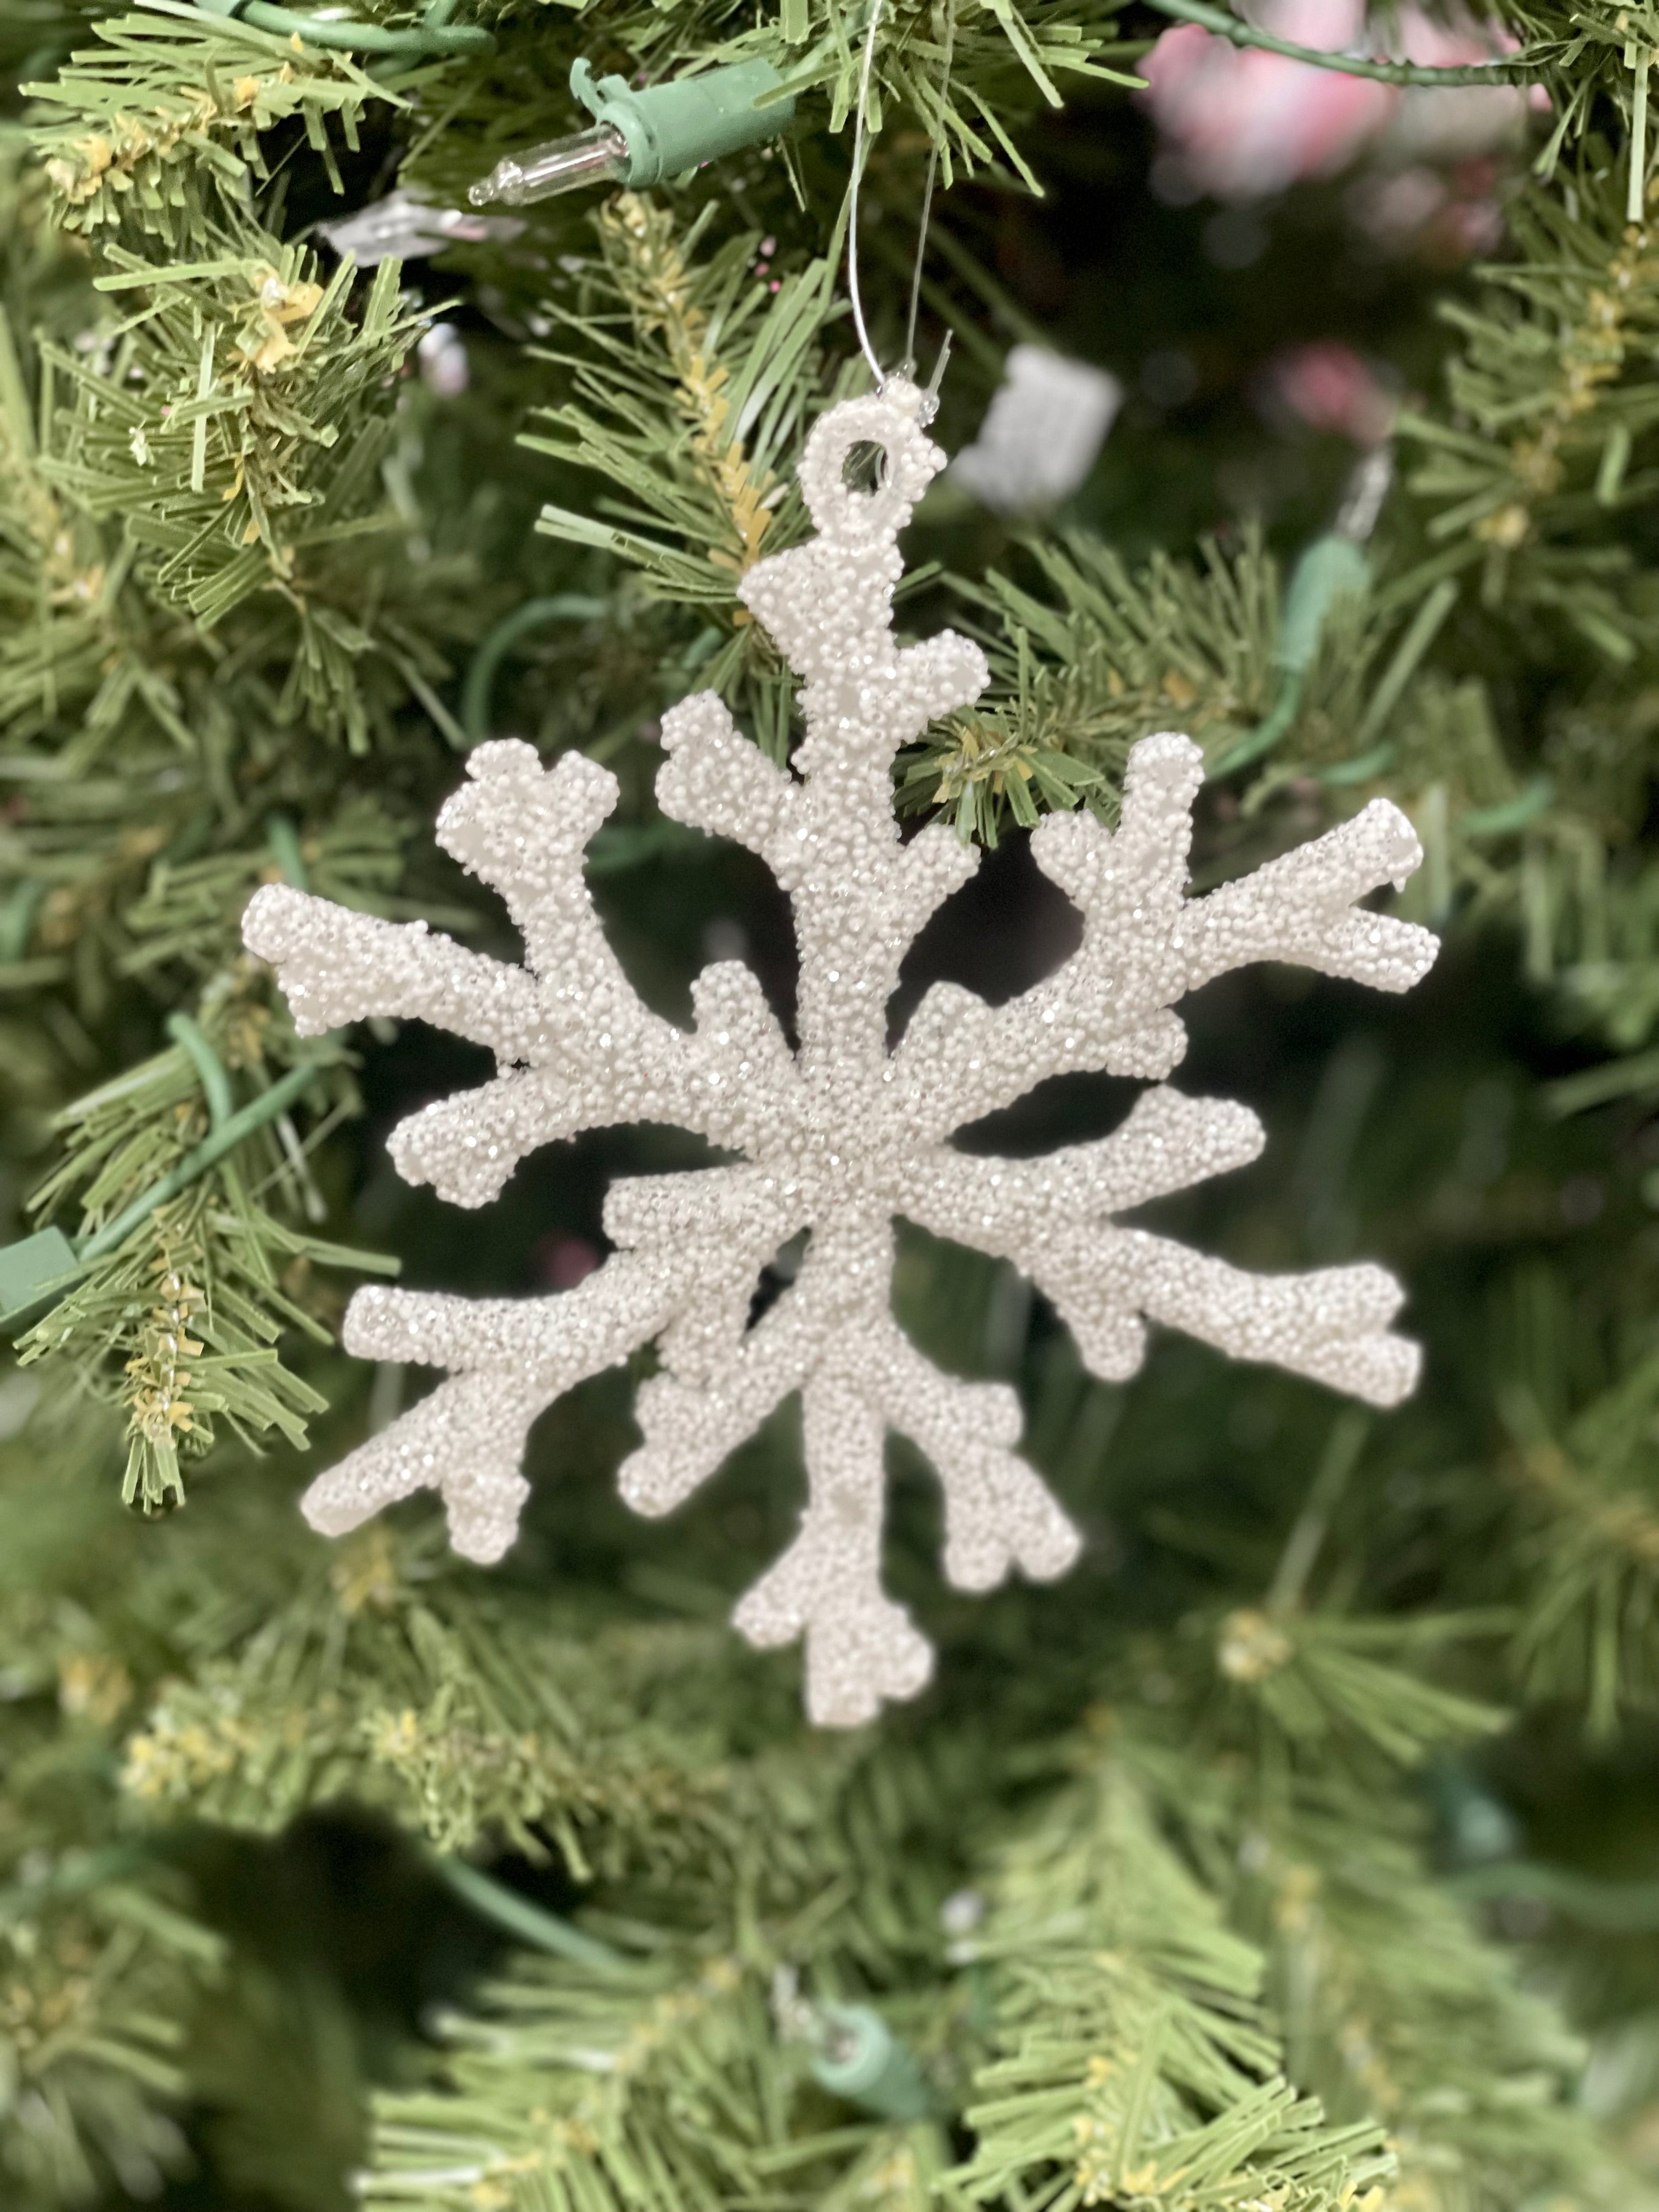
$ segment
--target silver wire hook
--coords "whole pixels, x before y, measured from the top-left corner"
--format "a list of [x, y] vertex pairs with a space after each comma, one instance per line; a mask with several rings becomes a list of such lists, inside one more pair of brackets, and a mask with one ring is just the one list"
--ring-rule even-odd
[[[860, 192], [866, 157], [866, 116], [873, 72], [874, 51], [884, 0], [872, 0], [860, 66], [848, 209], [848, 287], [854, 322], [861, 352], [871, 371], [878, 393], [884, 392], [889, 380], [874, 350], [864, 314], [860, 279], [858, 240]], [[906, 358], [899, 373], [908, 380], [915, 375], [914, 349], [923, 263], [934, 194], [938, 155], [937, 143], [932, 147], [917, 240], [908, 308]], [[939, 390], [951, 353], [951, 336], [947, 328], [936, 365], [922, 400], [922, 421], [929, 422], [937, 411]], [[946, 53], [947, 74], [953, 46], [954, 17], [951, 14]]]

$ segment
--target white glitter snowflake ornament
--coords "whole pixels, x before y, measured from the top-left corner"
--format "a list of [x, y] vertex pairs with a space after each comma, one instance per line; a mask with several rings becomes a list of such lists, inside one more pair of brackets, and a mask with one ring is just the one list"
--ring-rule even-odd
[[[1056, 1305], [1094, 1373], [1116, 1381], [1139, 1366], [1146, 1316], [1386, 1406], [1412, 1389], [1418, 1352], [1389, 1329], [1401, 1290], [1372, 1265], [1260, 1279], [1114, 1217], [1255, 1158], [1264, 1136], [1249, 1110], [1166, 1087], [1186, 1042], [1173, 1003], [1213, 975], [1255, 960], [1281, 959], [1399, 992], [1424, 975], [1437, 949], [1430, 933], [1354, 905], [1418, 866], [1421, 850], [1404, 816], [1381, 800], [1320, 839], [1197, 901], [1183, 897], [1200, 750], [1182, 735], [1149, 736], [1132, 752], [1116, 833], [1085, 813], [1047, 818], [1032, 836], [1036, 858], [1083, 915], [1082, 943], [1054, 975], [998, 1007], [952, 984], [935, 987], [890, 1052], [886, 1014], [908, 944], [979, 859], [941, 823], [901, 845], [891, 805], [894, 754], [987, 684], [980, 649], [950, 632], [901, 649], [890, 628], [899, 532], [945, 457], [924, 435], [915, 389], [900, 381], [830, 410], [809, 437], [800, 477], [817, 537], [750, 569], [741, 595], [799, 675], [806, 733], [790, 772], [763, 757], [711, 693], [688, 699], [665, 717], [657, 798], [670, 817], [738, 841], [765, 860], [792, 900], [799, 957], [799, 1048], [791, 1050], [748, 968], [723, 961], [702, 972], [689, 1033], [645, 1008], [602, 933], [583, 879], [583, 848], [617, 801], [615, 779], [577, 753], [547, 766], [522, 742], [482, 744], [438, 822], [441, 843], [504, 896], [525, 944], [522, 968], [276, 885], [256, 895], [244, 925], [247, 945], [276, 965], [303, 1033], [379, 1014], [421, 1018], [491, 1048], [497, 1076], [410, 1115], [391, 1139], [398, 1170], [461, 1206], [486, 1204], [536, 1148], [591, 1127], [640, 1121], [683, 1126], [738, 1157], [737, 1164], [615, 1183], [604, 1217], [616, 1252], [574, 1290], [510, 1302], [365, 1287], [350, 1302], [344, 1341], [358, 1355], [448, 1370], [433, 1392], [310, 1487], [304, 1510], [319, 1529], [339, 1534], [422, 1486], [442, 1492], [456, 1548], [485, 1563], [509, 1548], [526, 1488], [519, 1468], [531, 1425], [559, 1395], [655, 1339], [664, 1369], [638, 1393], [642, 1443], [620, 1470], [626, 1500], [654, 1516], [685, 1499], [793, 1392], [802, 1397], [809, 1500], [795, 1543], [737, 1607], [737, 1626], [762, 1646], [805, 1638], [808, 1711], [820, 1723], [855, 1724], [928, 1679], [931, 1648], [879, 1586], [885, 1433], [899, 1429], [930, 1458], [945, 1493], [947, 1575], [961, 1589], [988, 1590], [1015, 1567], [1048, 1579], [1073, 1560], [1078, 1535], [1016, 1446], [1022, 1419], [1012, 1389], [943, 1375], [907, 1340], [890, 1310], [896, 1216], [1014, 1261]], [[954, 1150], [951, 1134], [1060, 1073], [1089, 1069], [1153, 1082], [1114, 1133], [1032, 1160], [1000, 1161]], [[750, 1327], [758, 1272], [802, 1228], [811, 1237], [794, 1284]], [[866, 441], [885, 453], [879, 489], [849, 489], [843, 464]]]

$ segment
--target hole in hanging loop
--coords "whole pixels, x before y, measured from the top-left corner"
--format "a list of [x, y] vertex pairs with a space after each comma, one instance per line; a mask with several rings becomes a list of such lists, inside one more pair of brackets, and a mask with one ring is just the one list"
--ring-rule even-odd
[[848, 446], [842, 464], [842, 480], [850, 492], [872, 496], [885, 489], [890, 477], [889, 458], [886, 447], [878, 441], [859, 439]]

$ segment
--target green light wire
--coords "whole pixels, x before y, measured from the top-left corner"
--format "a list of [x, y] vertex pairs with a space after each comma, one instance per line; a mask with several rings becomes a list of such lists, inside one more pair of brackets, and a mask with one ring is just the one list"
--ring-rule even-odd
[[432, 0], [418, 24], [394, 27], [315, 15], [275, 4], [275, 0], [194, 0], [198, 13], [238, 21], [283, 38], [296, 36], [313, 47], [363, 52], [386, 59], [416, 61], [488, 50], [494, 45], [492, 34], [482, 27], [453, 25], [449, 21], [457, 0]]
[[82, 1267], [122, 1245], [128, 1235], [155, 1211], [193, 1185], [216, 1161], [295, 1102], [323, 1071], [313, 1062], [292, 1068], [282, 1079], [219, 1126], [151, 1188], [144, 1192], [97, 1231], [76, 1243], [76, 1258]]
[[552, 623], [594, 620], [608, 612], [608, 603], [591, 594], [565, 592], [526, 601], [500, 621], [479, 645], [469, 665], [462, 687], [459, 719], [470, 744], [478, 744], [490, 738], [493, 690], [498, 668], [523, 637]]

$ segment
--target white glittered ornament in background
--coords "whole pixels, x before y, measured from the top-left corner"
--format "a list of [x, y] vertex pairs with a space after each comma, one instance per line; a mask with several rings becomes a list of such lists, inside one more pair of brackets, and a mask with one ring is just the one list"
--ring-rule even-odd
[[[247, 945], [277, 967], [300, 1030], [312, 1034], [374, 1014], [418, 1018], [492, 1048], [496, 1077], [410, 1115], [391, 1139], [398, 1170], [465, 1206], [488, 1203], [531, 1152], [587, 1128], [638, 1121], [683, 1126], [739, 1157], [737, 1164], [616, 1182], [604, 1216], [616, 1252], [575, 1287], [547, 1297], [501, 1301], [366, 1287], [350, 1302], [344, 1340], [359, 1355], [448, 1370], [433, 1393], [311, 1486], [303, 1504], [315, 1527], [338, 1534], [423, 1486], [442, 1492], [456, 1548], [488, 1563], [511, 1546], [526, 1488], [519, 1468], [531, 1424], [561, 1394], [655, 1339], [664, 1369], [638, 1393], [642, 1443], [620, 1470], [623, 1497], [653, 1516], [685, 1499], [792, 1393], [801, 1396], [810, 1498], [793, 1546], [738, 1606], [737, 1626], [760, 1645], [805, 1638], [808, 1711], [821, 1723], [854, 1724], [926, 1682], [932, 1650], [879, 1584], [885, 1434], [900, 1430], [928, 1455], [945, 1493], [947, 1575], [961, 1589], [988, 1590], [1015, 1567], [1048, 1579], [1072, 1563], [1079, 1538], [1036, 1474], [1014, 1453], [1022, 1420], [1013, 1390], [943, 1375], [908, 1342], [890, 1310], [896, 1216], [1013, 1261], [1053, 1300], [1096, 1375], [1121, 1380], [1141, 1363], [1146, 1316], [1386, 1406], [1413, 1387], [1417, 1351], [1388, 1329], [1402, 1293], [1373, 1265], [1259, 1278], [1113, 1217], [1255, 1158], [1263, 1133], [1247, 1109], [1167, 1087], [1186, 1042], [1172, 1004], [1219, 972], [1270, 958], [1403, 991], [1431, 965], [1434, 938], [1354, 903], [1421, 860], [1411, 825], [1384, 801], [1244, 879], [1188, 902], [1183, 885], [1201, 755], [1184, 736], [1150, 736], [1132, 752], [1117, 832], [1085, 813], [1047, 818], [1032, 836], [1035, 856], [1084, 917], [1081, 945], [1047, 981], [994, 1008], [957, 985], [935, 986], [890, 1052], [886, 1015], [906, 948], [980, 857], [941, 823], [901, 845], [891, 803], [895, 752], [981, 692], [988, 676], [981, 650], [951, 632], [901, 648], [890, 627], [898, 532], [945, 458], [920, 427], [921, 394], [900, 381], [830, 410], [810, 434], [800, 476], [817, 537], [750, 569], [740, 592], [800, 677], [806, 735], [789, 771], [763, 757], [712, 693], [690, 698], [665, 717], [657, 798], [669, 817], [740, 842], [765, 860], [792, 901], [799, 958], [799, 1048], [791, 1050], [748, 967], [721, 961], [701, 973], [689, 1033], [643, 1006], [606, 943], [583, 880], [583, 849], [617, 799], [614, 777], [577, 753], [547, 766], [522, 742], [482, 744], [438, 822], [440, 842], [504, 896], [526, 946], [523, 968], [496, 963], [417, 924], [394, 926], [278, 885], [258, 892], [245, 919]], [[1006, 1161], [956, 1151], [951, 1134], [1065, 1071], [1145, 1077], [1153, 1084], [1115, 1133], [1036, 1159]], [[811, 1237], [796, 1281], [750, 1326], [758, 1273], [803, 1228]], [[843, 465], [866, 442], [886, 455], [878, 490], [849, 489]]]
[[994, 395], [973, 444], [958, 453], [951, 465], [951, 475], [994, 512], [1008, 516], [1029, 515], [1058, 505], [1079, 489], [1088, 476], [1122, 401], [1122, 386], [1106, 372], [1035, 345], [1019, 344], [1008, 354], [1003, 383]]

